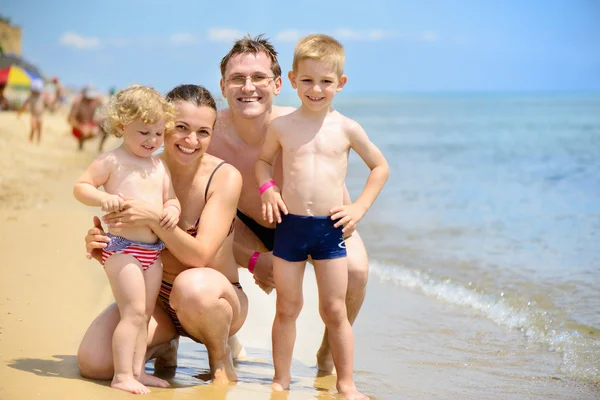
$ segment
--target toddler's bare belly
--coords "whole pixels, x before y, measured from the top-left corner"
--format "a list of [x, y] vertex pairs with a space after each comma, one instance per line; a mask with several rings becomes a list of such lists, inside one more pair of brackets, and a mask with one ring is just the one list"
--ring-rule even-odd
[[138, 227], [136, 228], [132, 228], [110, 229], [109, 232], [113, 235], [120, 236], [125, 238], [129, 240], [152, 244], [157, 242], [158, 238], [150, 228], [146, 227]]

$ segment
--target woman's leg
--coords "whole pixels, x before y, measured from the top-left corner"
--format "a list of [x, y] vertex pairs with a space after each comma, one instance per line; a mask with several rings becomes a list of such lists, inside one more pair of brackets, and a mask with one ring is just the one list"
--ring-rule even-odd
[[[247, 303], [243, 308], [236, 290], [224, 275], [212, 268], [192, 268], [180, 273], [174, 281], [170, 299], [170, 306], [176, 311], [178, 318], [186, 332], [203, 343], [207, 349], [212, 379], [214, 383], [224, 383], [237, 380], [237, 376], [233, 367], [231, 356], [227, 341], [233, 329], [239, 329], [247, 311]], [[243, 299], [247, 302], [244, 294]]]
[[277, 257], [273, 257], [273, 274], [277, 293], [276, 312], [272, 328], [272, 346], [274, 369], [274, 374], [272, 388], [276, 391], [288, 390], [291, 380], [291, 364], [296, 336], [296, 321], [303, 305], [302, 285], [306, 261], [290, 262]]

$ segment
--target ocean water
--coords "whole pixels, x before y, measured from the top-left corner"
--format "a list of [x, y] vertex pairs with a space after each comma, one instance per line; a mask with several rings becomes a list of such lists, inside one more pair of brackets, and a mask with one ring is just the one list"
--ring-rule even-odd
[[[509, 350], [516, 340], [526, 349], [537, 348], [534, 358], [559, 357], [558, 363], [547, 368], [554, 378], [594, 386], [600, 379], [600, 95], [454, 95], [359, 97], [337, 96], [336, 108], [362, 125], [387, 158], [391, 168], [390, 177], [382, 193], [359, 227], [369, 252], [371, 263], [370, 280], [380, 280], [392, 297], [395, 290], [417, 292], [462, 318], [470, 318], [468, 326], [493, 322], [497, 348]], [[347, 183], [353, 198], [359, 195], [369, 171], [354, 153], [350, 158]], [[460, 359], [465, 349], [451, 350], [441, 343], [448, 360]], [[386, 352], [384, 357], [403, 359], [405, 349], [401, 345]], [[435, 327], [435, 320], [425, 323]]]

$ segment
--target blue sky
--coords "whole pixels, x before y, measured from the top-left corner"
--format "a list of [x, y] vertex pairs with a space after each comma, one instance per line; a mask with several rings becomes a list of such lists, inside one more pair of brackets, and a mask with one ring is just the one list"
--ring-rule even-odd
[[[600, 0], [474, 0], [470, 1], [392, 0], [266, 1], [199, 1], [120, 0], [84, 1], [7, 0], [0, 13], [22, 27], [24, 56], [34, 62], [48, 75], [58, 75], [69, 85], [92, 83], [104, 90], [111, 86], [122, 87], [133, 83], [150, 84], [163, 92], [180, 83], [198, 83], [217, 91], [219, 75], [218, 64], [235, 39], [246, 33], [267, 33], [280, 53], [280, 62], [284, 71], [290, 70], [294, 42], [304, 34], [320, 32], [333, 35], [345, 45], [347, 56], [346, 72], [350, 80], [344, 92], [361, 93], [399, 92], [578, 91], [600, 91]], [[286, 79], [283, 92], [291, 95], [292, 91]]]

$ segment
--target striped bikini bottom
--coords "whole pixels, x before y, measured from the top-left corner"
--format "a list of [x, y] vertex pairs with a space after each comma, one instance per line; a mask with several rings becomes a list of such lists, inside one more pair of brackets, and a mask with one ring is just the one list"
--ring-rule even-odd
[[134, 241], [118, 236], [107, 234], [111, 240], [108, 245], [102, 252], [102, 263], [103, 265], [110, 256], [114, 254], [127, 254], [132, 256], [140, 262], [144, 270], [148, 269], [158, 258], [165, 246], [163, 242], [159, 240], [155, 243], [147, 243]]
[[[178, 318], [176, 312], [170, 305], [170, 296], [172, 289], [172, 284], [164, 281], [162, 281], [158, 299], [169, 316], [174, 325], [176, 331], [178, 335], [187, 337], [198, 343], [202, 343], [199, 339], [195, 338], [187, 332], [186, 332]], [[241, 290], [243, 290], [241, 285], [238, 281], [231, 284]]]

